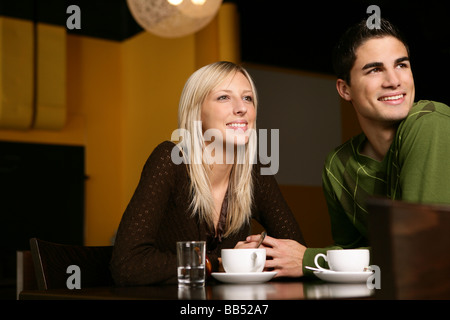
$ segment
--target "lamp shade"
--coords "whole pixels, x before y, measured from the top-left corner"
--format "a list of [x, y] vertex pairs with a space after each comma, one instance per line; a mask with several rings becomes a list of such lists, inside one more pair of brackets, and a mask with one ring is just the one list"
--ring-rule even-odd
[[158, 36], [168, 38], [173, 38], [182, 37], [196, 32], [204, 27], [212, 20], [219, 10], [222, 0], [127, 0], [128, 6], [134, 18], [139, 25], [146, 30]]

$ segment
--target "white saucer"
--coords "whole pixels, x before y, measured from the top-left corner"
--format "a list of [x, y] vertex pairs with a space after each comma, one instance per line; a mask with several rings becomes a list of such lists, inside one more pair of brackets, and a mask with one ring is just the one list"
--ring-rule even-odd
[[366, 282], [367, 280], [373, 273], [372, 271], [356, 272], [343, 272], [329, 271], [331, 272], [323, 271], [315, 271], [314, 274], [322, 280], [331, 282], [346, 283], [359, 283]]
[[211, 275], [216, 279], [222, 282], [229, 283], [262, 283], [271, 280], [278, 272], [264, 272], [242, 273], [235, 273], [217, 272], [213, 272]]

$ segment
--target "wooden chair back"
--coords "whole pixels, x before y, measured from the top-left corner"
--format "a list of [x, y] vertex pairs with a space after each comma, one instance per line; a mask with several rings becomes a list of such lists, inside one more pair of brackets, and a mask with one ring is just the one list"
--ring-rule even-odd
[[111, 286], [113, 282], [109, 267], [112, 254], [112, 246], [89, 246], [67, 245], [49, 242], [35, 238], [30, 239], [30, 245], [36, 276], [38, 288], [40, 290], [68, 288], [67, 281], [74, 271], [68, 270], [69, 266], [77, 266], [80, 272], [81, 288], [94, 287]]
[[16, 252], [16, 297], [18, 300], [19, 295], [22, 290], [33, 290], [37, 289], [37, 282], [32, 258], [30, 250], [20, 250]]

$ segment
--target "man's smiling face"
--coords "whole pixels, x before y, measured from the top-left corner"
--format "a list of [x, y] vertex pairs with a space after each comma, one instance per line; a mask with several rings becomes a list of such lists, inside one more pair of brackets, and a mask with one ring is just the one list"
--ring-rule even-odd
[[356, 59], [353, 67], [350, 73], [350, 85], [346, 85], [345, 94], [340, 96], [347, 100], [351, 101], [358, 115], [358, 118], [362, 124], [378, 123], [391, 125], [404, 119], [410, 110], [414, 101], [415, 90], [413, 77], [407, 50], [403, 43], [394, 37], [390, 36], [379, 38], [373, 38], [363, 43], [356, 51]]

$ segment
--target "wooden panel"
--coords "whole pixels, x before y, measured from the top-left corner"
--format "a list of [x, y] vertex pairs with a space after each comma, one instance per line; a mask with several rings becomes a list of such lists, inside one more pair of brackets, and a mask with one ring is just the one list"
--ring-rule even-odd
[[372, 262], [380, 267], [381, 275], [381, 289], [376, 290], [376, 297], [384, 299], [450, 299], [450, 282], [447, 277], [450, 272], [450, 255], [448, 251], [450, 240], [450, 207], [415, 204], [379, 199], [374, 199], [369, 202], [370, 222], [370, 243], [372, 247]]

